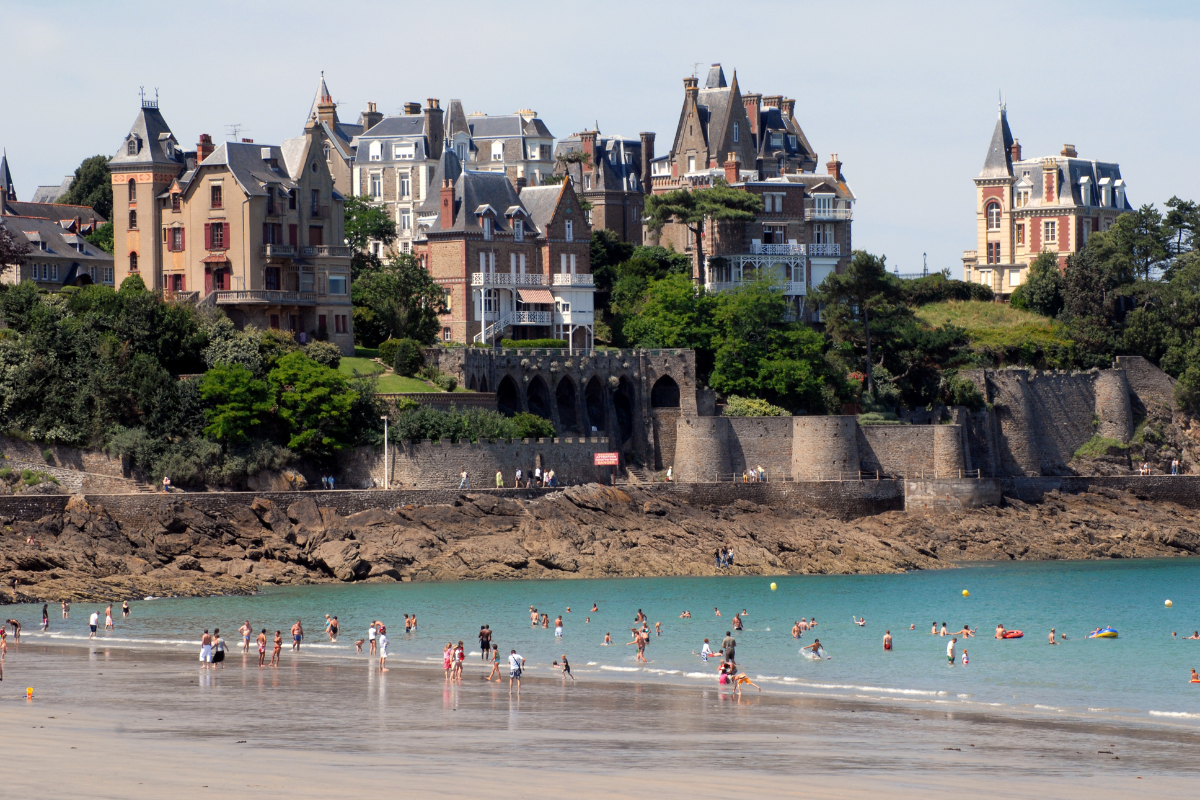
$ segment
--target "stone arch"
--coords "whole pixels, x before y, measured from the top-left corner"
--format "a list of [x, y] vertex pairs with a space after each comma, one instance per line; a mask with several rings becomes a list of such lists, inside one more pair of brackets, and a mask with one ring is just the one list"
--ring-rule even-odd
[[680, 390], [676, 381], [668, 375], [664, 375], [657, 380], [651, 389], [651, 408], [680, 408]]
[[559, 420], [563, 430], [578, 430], [579, 422], [576, 409], [577, 403], [577, 393], [574, 382], [568, 377], [564, 376], [559, 382], [555, 391], [555, 397]]
[[488, 392], [488, 382], [486, 376], [481, 376], [480, 378], [478, 391], [483, 392]]
[[[587, 383], [584, 396], [587, 425], [596, 428], [599, 433], [607, 432], [606, 415], [606, 396], [603, 384], [599, 376], [593, 376]], [[591, 433], [589, 426], [585, 433]]]
[[466, 388], [470, 391], [474, 392], [478, 390], [477, 385], [476, 379], [474, 375], [473, 375], [468, 378]]
[[536, 375], [530, 380], [527, 392], [527, 407], [529, 412], [548, 420], [552, 418], [550, 394], [545, 382], [540, 375]]
[[511, 376], [506, 375], [501, 380], [497, 388], [497, 407], [500, 413], [510, 417], [521, 412], [520, 396], [517, 385]]
[[632, 383], [627, 376], [622, 376], [613, 396], [613, 401], [617, 425], [618, 439], [622, 445], [632, 438], [635, 426], [636, 414], [636, 394]]

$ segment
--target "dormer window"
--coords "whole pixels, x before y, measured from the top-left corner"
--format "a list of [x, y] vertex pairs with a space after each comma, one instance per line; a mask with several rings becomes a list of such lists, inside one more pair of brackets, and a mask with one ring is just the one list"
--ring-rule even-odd
[[136, 137], [130, 137], [127, 143], [127, 155], [136, 155], [138, 151], [138, 143]]
[[171, 193], [171, 207], [173, 212], [177, 212], [181, 211], [181, 197], [179, 193]]
[[519, 242], [523, 241], [524, 229], [524, 225], [523, 220], [515, 219], [513, 222], [513, 237], [514, 241]]
[[323, 145], [323, 150], [325, 157], [327, 163], [331, 163], [332, 159], [332, 146], [327, 142]]
[[1090, 177], [1088, 176], [1084, 176], [1079, 179], [1080, 191], [1080, 204], [1083, 206], [1090, 206], [1092, 203]]
[[484, 240], [491, 240], [493, 230], [491, 217], [485, 216], [482, 221], [483, 236]]
[[491, 161], [504, 161], [504, 141], [496, 141], [492, 143], [492, 154]]
[[377, 140], [371, 142], [369, 146], [369, 161], [380, 161], [382, 158], [382, 142]]
[[394, 144], [393, 153], [394, 160], [414, 160], [416, 148], [415, 143], [411, 142], [403, 142]]
[[740, 123], [735, 122], [733, 126], [733, 142], [736, 143], [740, 141]]

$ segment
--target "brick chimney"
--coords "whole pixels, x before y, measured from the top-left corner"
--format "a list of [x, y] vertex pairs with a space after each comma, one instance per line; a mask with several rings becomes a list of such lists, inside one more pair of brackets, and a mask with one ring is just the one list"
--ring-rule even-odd
[[514, 187], [518, 194], [519, 195], [522, 189], [528, 187], [528, 179], [522, 174], [514, 178]]
[[597, 142], [599, 134], [598, 130], [589, 131], [585, 130], [579, 134], [582, 151], [590, 157], [586, 164], [580, 164], [581, 178], [585, 174], [590, 174], [594, 175], [596, 166], [597, 146]]
[[211, 135], [207, 134], [201, 134], [199, 138], [199, 142], [197, 146], [197, 163], [203, 162], [204, 159], [214, 151], [215, 147], [213, 143]]
[[444, 120], [444, 112], [440, 107], [440, 101], [436, 98], [427, 98], [427, 104], [424, 111], [425, 117], [425, 133], [429, 144], [431, 157], [438, 160], [441, 156], [445, 137]]
[[1046, 157], [1043, 161], [1044, 202], [1049, 203], [1056, 203], [1058, 195], [1058, 184], [1059, 172], [1058, 165], [1055, 159]]
[[1061, 153], [1062, 156], [1067, 157], [1077, 157], [1077, 153], [1074, 144], [1064, 144]]
[[826, 164], [827, 168], [827, 173], [840, 181], [844, 180], [841, 173], [842, 163], [838, 158], [838, 155], [835, 153], [831, 155], [831, 160]]
[[447, 179], [442, 182], [441, 190], [440, 225], [441, 229], [448, 229], [452, 227], [454, 223], [455, 189], [452, 181]]
[[406, 115], [416, 115], [421, 113], [422, 108], [420, 102], [407, 102], [403, 104], [403, 113]]
[[695, 77], [685, 77], [683, 81], [685, 89], [685, 100], [688, 99], [695, 101], [698, 96], [698, 79]]
[[1010, 149], [1011, 161], [1016, 162], [1021, 161], [1021, 147], [1018, 139], [1014, 139], [1014, 142]]
[[652, 184], [652, 167], [651, 163], [654, 158], [654, 151], [655, 133], [651, 132], [642, 132], [639, 134], [641, 142], [641, 173], [642, 191], [646, 193], [650, 192]]
[[376, 102], [368, 102], [366, 110], [360, 113], [359, 122], [365, 132], [369, 130], [380, 122], [383, 117], [382, 113], [378, 112], [376, 106]]
[[784, 99], [782, 103], [781, 108], [783, 115], [788, 118], [792, 118], [794, 114], [795, 99]]
[[775, 95], [773, 96], [765, 96], [762, 100], [763, 106], [769, 108], [781, 108], [783, 101], [783, 95]]
[[732, 152], [727, 154], [727, 159], [724, 164], [725, 182], [731, 185], [740, 182], [740, 172], [741, 162], [739, 161], [736, 153]]
[[761, 99], [761, 94], [753, 93], [743, 94], [743, 103], [749, 122], [750, 131], [752, 135], [756, 140], [759, 133], [759, 107]]

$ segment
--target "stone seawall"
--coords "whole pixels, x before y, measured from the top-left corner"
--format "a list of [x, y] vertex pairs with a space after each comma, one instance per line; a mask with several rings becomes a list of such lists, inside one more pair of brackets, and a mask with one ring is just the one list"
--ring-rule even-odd
[[890, 480], [866, 480], [862, 481], [793, 481], [743, 484], [739, 482], [655, 485], [654, 490], [670, 494], [675, 499], [693, 506], [729, 506], [741, 500], [778, 508], [791, 508], [806, 507], [836, 517], [846, 519], [873, 515], [903, 509], [903, 486], [901, 482]]
[[[121, 459], [111, 458], [102, 451], [83, 449], [59, 445], [49, 445], [26, 441], [5, 436], [0, 436], [0, 452], [9, 459], [21, 461], [40, 466], [32, 467], [49, 471], [48, 467], [52, 467], [120, 478], [130, 478], [129, 472], [123, 465]], [[43, 455], [46, 450], [50, 450], [51, 458], [48, 462]]]

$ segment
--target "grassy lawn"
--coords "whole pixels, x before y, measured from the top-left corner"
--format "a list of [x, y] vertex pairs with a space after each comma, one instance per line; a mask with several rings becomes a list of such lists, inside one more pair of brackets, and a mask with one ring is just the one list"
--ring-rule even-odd
[[924, 322], [935, 327], [954, 325], [966, 330], [975, 349], [994, 351], [1033, 346], [1043, 350], [1055, 347], [1064, 347], [1072, 344], [1063, 326], [1058, 322], [1034, 313], [1013, 308], [1008, 304], [977, 301], [950, 301], [926, 305], [916, 309], [916, 315]]
[[339, 366], [339, 372], [346, 377], [353, 377], [357, 373], [361, 375], [374, 375], [384, 371], [384, 367], [380, 364], [370, 360], [368, 357], [342, 357]]
[[416, 378], [406, 377], [391, 374], [379, 378], [377, 390], [382, 393], [417, 392], [440, 392], [440, 389]]
[[355, 357], [362, 358], [371, 359], [380, 357], [378, 349], [355, 346]]

